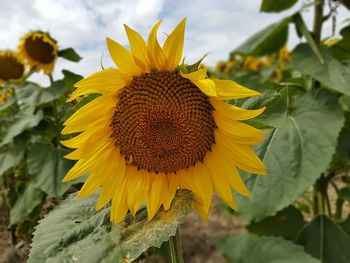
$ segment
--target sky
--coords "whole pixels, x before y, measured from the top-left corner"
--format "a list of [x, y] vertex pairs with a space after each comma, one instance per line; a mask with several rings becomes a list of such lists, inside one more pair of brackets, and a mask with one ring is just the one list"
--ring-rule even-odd
[[[299, 9], [306, 0], [302, 0], [292, 9], [279, 14], [268, 14], [259, 12], [261, 0], [247, 0], [243, 1], [235, 0], [179, 0], [175, 1], [169, 0], [30, 0], [0, 0], [0, 49], [15, 49], [21, 36], [30, 30], [39, 30], [48, 31], [57, 40], [60, 49], [72, 47], [84, 58], [80, 63], [69, 62], [59, 58], [56, 64], [54, 75], [56, 79], [60, 77], [62, 69], [66, 69], [82, 75], [87, 76], [101, 69], [101, 60], [105, 68], [113, 65], [106, 48], [105, 40], [108, 36], [128, 48], [128, 44], [123, 24], [127, 24], [146, 38], [151, 28], [159, 20], [163, 20], [158, 35], [162, 44], [165, 37], [183, 18], [187, 16], [187, 23], [185, 37], [184, 55], [188, 63], [194, 62], [210, 51], [204, 62], [207, 66], [214, 66], [220, 60], [228, 59], [228, 54], [250, 36], [270, 24], [277, 21]], [[349, 17], [349, 11], [342, 6], [338, 8], [337, 26], [341, 29], [345, 19]], [[291, 26], [288, 45], [291, 49], [300, 41]], [[311, 25], [313, 13], [312, 8], [302, 13], [308, 25]], [[42, 74], [35, 74], [32, 79], [46, 85], [49, 79]], [[324, 37], [331, 35], [331, 23], [326, 23]]]

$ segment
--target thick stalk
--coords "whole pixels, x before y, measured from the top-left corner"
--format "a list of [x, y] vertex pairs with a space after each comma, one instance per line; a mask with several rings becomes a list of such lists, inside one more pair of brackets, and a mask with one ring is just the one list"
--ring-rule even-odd
[[324, 0], [318, 0], [315, 5], [314, 10], [314, 15], [313, 30], [313, 34], [315, 42], [318, 43], [320, 42], [322, 29], [323, 19], [323, 12]]
[[170, 248], [171, 262], [174, 263], [184, 263], [182, 250], [180, 238], [179, 231], [179, 229], [177, 229], [176, 234], [175, 236], [170, 237], [169, 244]]

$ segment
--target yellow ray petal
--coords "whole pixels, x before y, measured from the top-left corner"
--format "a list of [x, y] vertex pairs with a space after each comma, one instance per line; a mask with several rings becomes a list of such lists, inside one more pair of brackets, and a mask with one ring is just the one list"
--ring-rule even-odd
[[84, 79], [78, 82], [74, 86], [77, 88], [69, 98], [68, 101], [74, 100], [82, 96], [93, 93], [97, 93], [106, 95], [110, 95], [117, 94], [119, 90], [128, 85], [133, 78], [129, 75], [125, 74], [116, 69], [106, 69], [99, 72], [95, 73]]
[[127, 185], [127, 203], [130, 210], [133, 215], [135, 216], [136, 212], [137, 212], [141, 205], [146, 199], [147, 194], [150, 186], [150, 175], [151, 174], [140, 171], [134, 166], [132, 166], [128, 165], [125, 173], [128, 182]]
[[108, 179], [103, 182], [102, 187], [96, 207], [97, 210], [105, 206], [113, 197], [115, 193], [120, 187], [126, 179], [125, 176], [125, 170], [126, 166], [125, 159], [120, 154], [118, 149], [114, 148], [112, 154], [109, 159], [108, 158], [104, 164], [100, 164], [101, 169], [105, 169], [105, 174], [109, 176]]
[[166, 58], [163, 50], [160, 46], [157, 39], [157, 32], [160, 25], [161, 21], [158, 21], [152, 29], [149, 36], [148, 41], [148, 56], [152, 65], [154, 65], [156, 69], [161, 71], [167, 69], [166, 66]]
[[167, 176], [168, 184], [168, 191], [166, 195], [166, 199], [163, 206], [164, 206], [164, 210], [168, 210], [170, 208], [172, 201], [174, 198], [177, 190], [179, 186], [178, 178], [176, 174], [172, 173], [165, 175]]
[[264, 111], [266, 107], [260, 108], [262, 109], [251, 110], [243, 109], [226, 103], [216, 99], [217, 98], [209, 98], [210, 102], [219, 113], [233, 120], [246, 120], [251, 119], [260, 115]]
[[209, 210], [207, 210], [206, 206], [202, 205], [204, 204], [194, 198], [192, 202], [192, 206], [198, 213], [200, 217], [203, 221], [207, 221], [208, 220]]
[[82, 159], [77, 162], [70, 170], [63, 179], [62, 182], [65, 182], [78, 178], [91, 171], [91, 170], [94, 166], [99, 164], [99, 158], [97, 158], [100, 154], [104, 152], [108, 149], [114, 146], [113, 143], [106, 141], [106, 143], [101, 145], [99, 149], [96, 149], [94, 153], [87, 159]]
[[233, 198], [233, 197], [230, 185], [226, 182], [228, 182], [227, 178], [227, 174], [222, 172], [223, 165], [224, 166], [231, 165], [233, 165], [229, 163], [217, 162], [216, 157], [217, 152], [208, 152], [205, 157], [205, 164], [211, 176], [211, 178], [213, 182], [214, 190], [232, 209], [236, 209], [236, 204]]
[[118, 188], [119, 190], [114, 192], [114, 194], [112, 200], [110, 216], [110, 220], [115, 222], [113, 223], [118, 224], [125, 218], [128, 210], [126, 199], [126, 180], [120, 184]]
[[88, 159], [90, 154], [92, 153], [102, 145], [103, 145], [109, 142], [113, 143], [113, 138], [111, 138], [112, 131], [110, 127], [106, 126], [101, 129], [97, 129], [93, 132], [89, 138], [87, 138], [83, 145], [82, 145], [78, 148], [70, 153], [64, 156], [66, 159], [75, 160], [84, 159]]
[[216, 131], [215, 134], [216, 143], [222, 150], [226, 155], [231, 157], [233, 162], [240, 168], [246, 171], [257, 174], [266, 174], [266, 166], [258, 157], [249, 147], [245, 145], [241, 145], [233, 143], [225, 137], [226, 136], [219, 131]]
[[216, 97], [217, 95], [214, 82], [210, 79], [204, 79], [202, 80], [196, 80], [192, 81], [203, 93], [210, 97]]
[[213, 111], [212, 114], [214, 118], [216, 124], [221, 132], [230, 137], [229, 139], [234, 141], [235, 143], [242, 144], [252, 145], [257, 144], [265, 140], [262, 136], [263, 136], [267, 133], [257, 129], [249, 125], [237, 121], [233, 121], [226, 117], [220, 114], [216, 111]]
[[69, 119], [64, 122], [64, 125], [67, 126], [76, 124], [82, 126], [86, 125], [106, 117], [110, 115], [109, 113], [114, 111], [116, 104], [118, 100], [115, 96], [109, 96], [103, 95], [96, 98], [76, 111], [73, 115], [69, 117]]
[[186, 18], [184, 18], [169, 35], [166, 40], [163, 46], [163, 48], [165, 55], [167, 59], [167, 70], [171, 71], [175, 69], [179, 64], [182, 58], [182, 55], [184, 43], [184, 34], [186, 22]]
[[212, 181], [206, 166], [202, 163], [201, 162], [197, 162], [194, 168], [193, 172], [193, 176], [195, 187], [195, 191], [203, 205], [203, 209], [208, 212], [209, 210], [212, 198], [213, 186]]
[[151, 221], [159, 209], [161, 205], [165, 202], [166, 193], [168, 192], [168, 184], [166, 175], [163, 173], [159, 173], [157, 174], [153, 174], [151, 180], [151, 186], [148, 192], [147, 198], [146, 200], [147, 204], [148, 216], [148, 220]]
[[137, 65], [141, 63], [141, 67], [145, 70], [148, 71], [150, 68], [150, 64], [148, 56], [148, 51], [147, 46], [144, 40], [141, 35], [126, 25], [124, 24], [125, 29], [130, 44], [130, 48], [133, 56]]
[[192, 81], [201, 80], [205, 79], [205, 78], [207, 74], [207, 68], [203, 68], [196, 71], [189, 73], [184, 73], [180, 71], [180, 75], [184, 78], [188, 79]]
[[83, 145], [88, 138], [90, 137], [93, 132], [93, 130], [87, 130], [72, 138], [64, 141], [60, 141], [60, 143], [66, 147], [71, 148], [77, 148]]
[[246, 88], [231, 80], [227, 80], [213, 79], [213, 80], [215, 84], [217, 93], [219, 97], [217, 98], [222, 100], [237, 99], [244, 98], [254, 96], [261, 95], [259, 92]]
[[220, 177], [225, 183], [229, 182], [229, 185], [236, 191], [241, 194], [246, 196], [250, 196], [250, 193], [243, 181], [239, 175], [233, 161], [229, 159], [227, 155], [226, 156], [217, 144], [212, 146], [212, 152], [207, 154], [208, 161], [207, 165], [210, 166], [210, 170], [212, 174], [216, 171], [216, 176]]
[[132, 56], [129, 51], [118, 43], [109, 38], [106, 39], [109, 52], [114, 62], [122, 73], [129, 74], [133, 76], [137, 76], [141, 75], [142, 71], [141, 70], [136, 64]]

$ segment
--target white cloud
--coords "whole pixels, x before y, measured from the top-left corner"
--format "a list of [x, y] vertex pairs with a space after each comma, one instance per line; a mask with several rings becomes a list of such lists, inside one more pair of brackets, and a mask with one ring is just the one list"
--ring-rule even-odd
[[[103, 64], [108, 67], [112, 64], [103, 40], [108, 36], [124, 45], [128, 45], [122, 24], [126, 23], [146, 37], [153, 24], [159, 19], [163, 20], [159, 33], [160, 43], [165, 37], [164, 31], [168, 33], [183, 17], [188, 16], [184, 53], [188, 62], [195, 61], [207, 52], [211, 52], [204, 62], [212, 67], [219, 60], [226, 59], [229, 52], [240, 44], [253, 33], [295, 11], [299, 6], [281, 14], [269, 14], [259, 13], [260, 1], [204, 0], [194, 0], [190, 1], [182, 0], [175, 1], [167, 0], [52, 0], [35, 0], [31, 1], [21, 0], [0, 0], [1, 9], [0, 14], [0, 49], [16, 47], [20, 36], [30, 30], [40, 29], [49, 31], [55, 39], [59, 41], [60, 48], [72, 47], [76, 49], [84, 59], [79, 63], [71, 63], [59, 58], [55, 71], [55, 76], [59, 78], [61, 69], [65, 68], [86, 76], [100, 69], [100, 60], [104, 53]], [[346, 17], [346, 9], [339, 7], [338, 24]], [[312, 12], [307, 12], [304, 16], [309, 26], [312, 21]], [[326, 23], [325, 28], [325, 36], [331, 34], [331, 23]], [[295, 45], [298, 41], [294, 32], [290, 37], [290, 44]], [[37, 74], [35, 78], [45, 83], [43, 76]]]

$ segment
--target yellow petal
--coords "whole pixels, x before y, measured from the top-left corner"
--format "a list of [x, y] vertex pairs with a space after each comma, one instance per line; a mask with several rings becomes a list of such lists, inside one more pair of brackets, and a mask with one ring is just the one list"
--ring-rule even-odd
[[233, 120], [246, 120], [251, 119], [260, 115], [264, 111], [266, 107], [260, 108], [262, 109], [251, 110], [243, 109], [226, 103], [216, 99], [217, 98], [210, 98], [210, 102], [219, 113]]
[[135, 31], [126, 25], [124, 24], [125, 29], [130, 45], [131, 52], [135, 59], [135, 61], [138, 65], [138, 62], [141, 63], [143, 68], [148, 71], [150, 68], [149, 64], [148, 51], [146, 43], [140, 34]]
[[164, 210], [168, 210], [170, 208], [172, 201], [174, 198], [177, 190], [179, 186], [178, 178], [175, 173], [171, 173], [166, 175], [168, 179], [168, 191], [166, 195], [166, 199], [163, 206], [164, 206]]
[[199, 70], [189, 73], [184, 73], [180, 71], [180, 75], [184, 78], [188, 79], [192, 81], [199, 80], [204, 80], [207, 74], [207, 68], [203, 68]]
[[152, 177], [151, 181], [151, 186], [148, 193], [146, 201], [147, 202], [148, 218], [149, 221], [153, 219], [160, 207], [165, 200], [166, 194], [168, 190], [168, 184], [166, 175], [163, 173], [159, 173], [157, 174], [153, 174]]
[[213, 111], [212, 114], [214, 118], [216, 124], [221, 132], [232, 139], [235, 143], [240, 144], [254, 145], [264, 141], [263, 137], [266, 133], [255, 128], [249, 125], [237, 121], [233, 121], [225, 116], [216, 111]]
[[[241, 194], [246, 196], [250, 196], [250, 193], [243, 181], [239, 175], [233, 161], [228, 158], [217, 144], [212, 146], [212, 152], [208, 153], [206, 157], [208, 161], [207, 165], [212, 167], [208, 170], [210, 170], [212, 174], [215, 172], [216, 174], [215, 176], [222, 178], [225, 183], [229, 182], [229, 185], [236, 191]], [[214, 175], [212, 175], [213, 181], [215, 185], [215, 180]]]
[[111, 147], [110, 143], [106, 142], [105, 144], [100, 145], [100, 148], [95, 151], [88, 159], [82, 159], [77, 162], [69, 171], [63, 179], [62, 182], [65, 182], [78, 178], [91, 171], [93, 167], [99, 163], [98, 160], [100, 160], [96, 157], [98, 156], [105, 151], [108, 150], [108, 147]]
[[244, 98], [254, 96], [261, 95], [259, 92], [246, 88], [231, 80], [227, 80], [213, 79], [214, 82], [216, 87], [216, 91], [219, 97], [217, 98], [222, 100], [237, 99]]
[[133, 215], [135, 216], [136, 212], [137, 212], [141, 205], [146, 199], [147, 194], [150, 186], [150, 175], [151, 174], [140, 171], [134, 166], [132, 166], [128, 165], [125, 174], [126, 172], [127, 182], [128, 180], [127, 187], [127, 203], [130, 210]]
[[109, 38], [106, 39], [109, 52], [110, 54], [115, 64], [116, 64], [120, 71], [126, 74], [129, 74], [133, 76], [139, 76], [142, 72], [140, 68], [136, 65], [134, 60], [132, 56], [129, 51], [118, 43]]
[[214, 152], [208, 152], [206, 155], [205, 160], [205, 164], [211, 176], [211, 178], [213, 182], [214, 190], [232, 209], [236, 209], [236, 204], [233, 198], [233, 197], [230, 185], [226, 182], [228, 182], [227, 178], [227, 174], [225, 173], [220, 172], [221, 167], [227, 165], [231, 165], [228, 163], [218, 162], [215, 155], [218, 153]]
[[99, 72], [95, 73], [84, 79], [78, 82], [73, 86], [78, 87], [69, 98], [68, 101], [74, 100], [82, 96], [93, 93], [97, 93], [106, 95], [110, 95], [117, 94], [119, 90], [128, 85], [131, 80], [132, 79], [130, 75], [123, 74], [119, 70], [115, 69], [106, 69]]
[[105, 163], [102, 164], [98, 167], [105, 169], [104, 173], [109, 176], [108, 180], [103, 182], [102, 187], [96, 207], [97, 210], [105, 206], [113, 197], [115, 193], [120, 187], [126, 179], [125, 178], [125, 170], [126, 166], [125, 159], [120, 155], [119, 150], [115, 149], [109, 159], [107, 159]]
[[194, 191], [196, 191], [196, 193], [200, 199], [200, 200], [203, 205], [204, 211], [209, 211], [210, 206], [212, 198], [213, 186], [212, 181], [206, 166], [202, 163], [201, 162], [197, 162], [194, 168], [193, 175], [195, 187]]
[[184, 43], [184, 34], [186, 21], [185, 17], [170, 34], [167, 38], [163, 46], [163, 48], [165, 55], [167, 59], [167, 70], [171, 71], [175, 69], [179, 64], [182, 58], [182, 55]]
[[231, 158], [235, 165], [242, 169], [251, 173], [260, 174], [266, 174], [266, 166], [258, 157], [248, 146], [244, 145], [240, 145], [232, 142], [219, 131], [216, 131], [215, 136], [216, 144], [220, 147], [225, 154]]
[[204, 79], [202, 80], [194, 80], [193, 83], [205, 94], [210, 97], [216, 97], [217, 95], [214, 82], [210, 79]]
[[88, 159], [90, 154], [96, 151], [99, 147], [107, 143], [111, 143], [114, 141], [111, 137], [112, 132], [111, 127], [107, 126], [102, 128], [97, 129], [93, 132], [89, 138], [87, 138], [83, 145], [82, 145], [78, 148], [70, 153], [64, 156], [67, 159], [75, 160], [84, 159]]
[[166, 66], [166, 58], [163, 50], [160, 46], [157, 39], [157, 32], [160, 25], [161, 21], [158, 21], [152, 29], [149, 36], [148, 41], [148, 54], [151, 64], [155, 66], [155, 69], [162, 71], [167, 69]]
[[96, 98], [76, 111], [73, 115], [68, 118], [64, 123], [65, 126], [74, 125], [76, 124], [82, 126], [109, 116], [111, 111], [114, 112], [117, 102], [117, 98], [113, 96], [102, 95], [102, 96]]
[[115, 191], [112, 200], [110, 216], [110, 220], [115, 222], [115, 224], [119, 224], [125, 217], [127, 213], [128, 209], [126, 200], [125, 195], [126, 197], [126, 180], [119, 185], [118, 191]]

